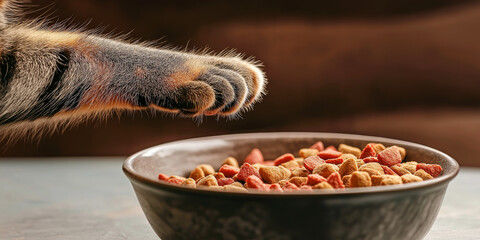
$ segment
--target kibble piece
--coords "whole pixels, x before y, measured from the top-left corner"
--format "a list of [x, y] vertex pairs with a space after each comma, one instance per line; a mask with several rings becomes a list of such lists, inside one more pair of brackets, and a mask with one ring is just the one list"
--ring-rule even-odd
[[161, 173], [158, 175], [158, 179], [162, 181], [168, 181], [169, 177], [170, 176]]
[[345, 188], [344, 184], [343, 183], [340, 174], [338, 172], [334, 172], [336, 173], [332, 173], [327, 179], [327, 181], [331, 186], [336, 189]]
[[217, 182], [219, 186], [222, 186], [232, 184], [235, 182], [232, 178], [219, 178], [221, 179], [217, 179]]
[[373, 144], [373, 147], [375, 151], [377, 154], [382, 151], [386, 149], [386, 148], [383, 144], [379, 144], [379, 143], [377, 144]]
[[392, 175], [382, 175], [382, 179], [380, 183], [380, 185], [391, 185], [402, 184], [403, 182], [401, 177]]
[[342, 181], [345, 186], [350, 186], [350, 180], [352, 175], [350, 174], [351, 175], [346, 175], [342, 177]]
[[344, 144], [340, 144], [338, 148], [339, 151], [343, 153], [345, 153], [352, 154], [358, 158], [360, 157], [362, 151], [358, 148]]
[[370, 162], [372, 163], [366, 163], [359, 167], [359, 169], [360, 171], [366, 168], [370, 168], [378, 171], [383, 174], [384, 172], [383, 168], [382, 167], [379, 163], [375, 162]]
[[198, 167], [202, 170], [205, 176], [212, 174], [216, 173], [215, 172], [214, 168], [211, 165], [207, 164], [203, 164], [196, 166]]
[[299, 167], [299, 164], [296, 162], [298, 161], [292, 160], [281, 164], [280, 166], [282, 166], [288, 169], [295, 168], [295, 167]]
[[323, 159], [317, 156], [311, 156], [305, 159], [304, 158], [304, 163], [303, 165], [307, 170], [311, 172], [316, 167], [321, 164], [323, 164], [326, 162]]
[[261, 190], [267, 190], [267, 188], [263, 182], [260, 178], [254, 175], [250, 175], [246, 180], [246, 186], [247, 188], [251, 188]]
[[373, 144], [367, 144], [365, 148], [362, 151], [359, 158], [363, 159], [369, 157], [375, 157], [377, 154], [373, 146]]
[[194, 179], [192, 178], [188, 178], [184, 181], [183, 181], [181, 185], [194, 188], [196, 187], [196, 183]]
[[214, 173], [213, 175], [217, 180], [221, 178], [225, 178], [225, 175], [223, 173], [219, 172], [218, 173]]
[[258, 171], [261, 167], [265, 166], [265, 165], [257, 163], [258, 164], [252, 164], [251, 166], [257, 170]]
[[242, 187], [235, 186], [237, 185], [229, 184], [231, 185], [224, 185], [223, 188], [225, 190], [235, 192], [247, 192], [249, 191], [242, 186]]
[[319, 141], [318, 141], [309, 148], [313, 149], [317, 149], [318, 151], [322, 151], [324, 150], [324, 146], [323, 142]]
[[294, 177], [307, 177], [309, 175], [309, 171], [303, 167], [299, 167], [301, 168], [296, 168], [291, 170], [291, 176]]
[[315, 189], [335, 189], [327, 182], [322, 182], [320, 183], [319, 183], [313, 186], [312, 188]]
[[262, 152], [257, 148], [255, 148], [251, 150], [251, 151], [247, 156], [244, 161], [244, 163], [248, 163], [252, 165], [255, 164], [259, 163], [263, 163], [264, 162], [264, 158]]
[[417, 170], [422, 169], [433, 177], [437, 177], [441, 174], [442, 170], [442, 168], [440, 165], [432, 164], [425, 164], [421, 163], [423, 164], [417, 164], [416, 169]]
[[362, 165], [366, 163], [362, 160], [364, 159], [356, 159], [357, 167], [358, 168], [362, 166]]
[[409, 174], [402, 175], [401, 178], [403, 182], [404, 183], [419, 182], [423, 181], [423, 179], [417, 176], [413, 175], [409, 173]]
[[394, 147], [397, 147], [400, 153], [402, 161], [405, 159], [406, 155], [406, 149], [402, 147], [396, 146]]
[[280, 180], [278, 183], [282, 188], [287, 184], [288, 180]]
[[306, 158], [310, 156], [316, 155], [320, 152], [319, 151], [318, 149], [306, 148], [302, 148], [304, 149], [300, 149], [299, 154], [302, 158]]
[[345, 161], [349, 159], [355, 159], [356, 161], [357, 157], [354, 155], [349, 153], [345, 153], [341, 155], [340, 158], [341, 158]]
[[368, 158], [364, 158], [362, 159], [364, 163], [377, 162], [378, 162], [378, 158], [376, 157], [366, 157]]
[[379, 176], [383, 174], [376, 170], [371, 168], [363, 168], [365, 169], [361, 169], [360, 171], [368, 173], [370, 176], [377, 175]]
[[294, 178], [290, 178], [289, 182], [293, 183], [294, 184], [298, 187], [300, 187], [302, 185], [307, 183], [308, 179], [307, 177], [292, 177]]
[[400, 166], [396, 165], [394, 165], [390, 167], [397, 175], [402, 176], [406, 174], [410, 174], [410, 172], [404, 168]]
[[233, 157], [227, 157], [222, 163], [222, 165], [226, 165], [231, 166], [237, 168], [239, 168], [239, 165], [237, 160]]
[[270, 184], [279, 182], [280, 180], [287, 179], [290, 175], [285, 169], [280, 167], [274, 166], [265, 166], [261, 168], [260, 167], [259, 173], [261, 177], [266, 183], [270, 183]]
[[169, 183], [174, 184], [181, 184], [185, 181], [183, 179], [177, 178], [170, 178], [166, 181]]
[[277, 183], [273, 184], [271, 184], [269, 190], [270, 188], [270, 192], [271, 191], [283, 192], [283, 190], [281, 186]]
[[354, 159], [349, 159], [345, 161], [344, 161], [340, 167], [339, 170], [340, 175], [342, 176], [349, 175], [358, 170], [356, 160]]
[[315, 168], [312, 172], [314, 174], [318, 174], [323, 177], [326, 178], [328, 178], [330, 175], [331, 174], [338, 171], [338, 167], [336, 165], [324, 163], [316, 167]]
[[254, 175], [260, 178], [260, 175], [258, 171], [254, 167], [247, 163], [244, 163], [241, 167], [239, 172], [237, 175], [237, 180], [241, 181], [245, 181], [249, 176]]
[[198, 186], [208, 186], [206, 187], [214, 186], [218, 186], [218, 183], [216, 178], [212, 175], [209, 175], [199, 180], [197, 183]]
[[371, 175], [372, 186], [380, 186], [382, 179], [383, 181], [383, 176], [381, 175]]
[[302, 158], [295, 158], [295, 161], [300, 165], [298, 166], [303, 166], [304, 162], [303, 163], [304, 159]]
[[219, 170], [219, 172], [224, 174], [226, 178], [227, 177], [231, 177], [230, 178], [237, 174], [241, 170], [238, 168], [234, 167], [230, 165], [222, 165]]
[[284, 154], [280, 156], [274, 160], [274, 165], [277, 166], [281, 165], [281, 164], [295, 159], [295, 158], [292, 153], [287, 153], [285, 154]]
[[308, 185], [303, 185], [299, 187], [299, 190], [308, 191], [312, 191], [312, 189], [313, 191], [312, 186]]
[[394, 176], [398, 175], [390, 168], [386, 166], [383, 165], [381, 166], [383, 170], [386, 175], [396, 175]]
[[350, 187], [370, 187], [372, 184], [370, 176], [368, 173], [359, 171], [355, 171], [357, 172], [352, 173], [350, 180]]
[[283, 190], [286, 191], [293, 191], [298, 190], [298, 187], [294, 184], [290, 182], [287, 181], [282, 187]]
[[341, 158], [334, 158], [336, 159], [331, 159], [325, 160], [325, 163], [336, 164], [334, 165], [342, 164], [344, 160]]
[[203, 171], [200, 167], [197, 167], [190, 173], [189, 178], [194, 178], [192, 179], [197, 180], [201, 178], [205, 177], [205, 175]]
[[387, 166], [391, 166], [397, 164], [397, 163], [401, 163], [402, 159], [399, 148], [395, 146], [393, 146], [386, 149], [379, 153], [378, 154], [377, 158], [378, 158], [380, 164]]
[[414, 175], [419, 177], [423, 179], [424, 180], [428, 180], [433, 178], [432, 176], [422, 169], [417, 170], [414, 174]]
[[323, 159], [331, 159], [340, 157], [342, 154], [341, 152], [331, 149], [328, 148], [320, 152], [316, 155]]
[[414, 174], [416, 172], [416, 168], [417, 162], [413, 161], [409, 161], [411, 162], [407, 162], [401, 163], [401, 167], [405, 168], [407, 170], [411, 173]]
[[326, 181], [326, 178], [323, 177], [318, 174], [311, 174], [309, 175], [308, 175], [307, 179], [307, 183], [305, 183], [312, 186], [317, 184], [318, 184], [318, 183]]

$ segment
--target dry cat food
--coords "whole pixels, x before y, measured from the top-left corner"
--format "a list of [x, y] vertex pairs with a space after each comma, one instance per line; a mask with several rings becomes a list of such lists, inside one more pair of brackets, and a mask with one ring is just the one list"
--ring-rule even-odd
[[249, 153], [241, 167], [235, 158], [229, 157], [224, 160], [217, 172], [211, 165], [205, 164], [199, 165], [191, 171], [189, 177], [171, 176], [159, 174], [159, 180], [190, 187], [207, 187], [211, 189], [245, 192], [251, 189], [274, 192], [284, 192], [300, 190], [307, 191], [313, 191], [313, 189], [337, 189], [402, 184], [423, 181], [437, 177], [442, 173], [441, 165], [418, 163], [414, 161], [402, 162], [407, 154], [404, 148], [396, 146], [391, 146], [387, 148], [383, 145], [378, 143], [370, 143], [361, 149], [341, 143], [337, 148], [333, 146], [324, 147], [323, 143], [320, 141], [307, 148], [300, 149], [297, 157], [290, 153], [283, 154], [274, 160], [268, 161], [264, 160], [262, 152], [256, 148]]

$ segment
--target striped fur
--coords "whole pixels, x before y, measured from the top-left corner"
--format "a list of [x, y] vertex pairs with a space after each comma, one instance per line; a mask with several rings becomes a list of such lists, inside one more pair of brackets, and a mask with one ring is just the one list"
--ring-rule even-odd
[[33, 126], [45, 123], [69, 120], [79, 116], [92, 116], [114, 109], [141, 109], [150, 108], [172, 113], [189, 116], [215, 115], [232, 116], [246, 109], [262, 96], [266, 80], [262, 72], [256, 65], [237, 56], [217, 56], [197, 54], [132, 44], [84, 33], [49, 30], [39, 27], [8, 23], [7, 11], [10, 7], [8, 0], [0, 0], [0, 128], [29, 123]]

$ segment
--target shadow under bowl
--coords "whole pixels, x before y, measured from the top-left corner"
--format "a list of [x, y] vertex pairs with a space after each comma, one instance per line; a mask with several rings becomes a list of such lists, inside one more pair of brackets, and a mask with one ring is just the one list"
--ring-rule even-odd
[[[159, 237], [164, 240], [195, 239], [276, 239], [280, 240], [301, 239], [342, 239], [347, 240], [372, 239], [422, 239], [431, 227], [437, 215], [449, 182], [458, 174], [459, 167], [456, 161], [442, 152], [419, 144], [384, 138], [345, 134], [292, 132], [290, 133], [257, 133], [216, 136], [178, 141], [160, 145], [140, 151], [124, 161], [123, 170], [131, 182], [141, 206], [150, 224]], [[185, 176], [199, 164], [207, 163], [218, 169], [222, 161], [229, 155], [243, 160], [252, 148], [260, 148], [266, 159], [272, 159], [286, 152], [296, 153], [300, 148], [307, 147], [320, 140], [326, 145], [338, 145], [342, 143], [361, 148], [371, 142], [381, 143], [386, 146], [395, 145], [403, 147], [408, 151], [406, 161], [440, 164], [443, 169], [442, 175], [434, 179], [422, 182], [399, 185], [349, 189], [334, 191], [315, 190], [314, 192], [266, 193], [257, 192], [251, 193], [224, 192], [188, 188], [157, 181], [158, 173]]]

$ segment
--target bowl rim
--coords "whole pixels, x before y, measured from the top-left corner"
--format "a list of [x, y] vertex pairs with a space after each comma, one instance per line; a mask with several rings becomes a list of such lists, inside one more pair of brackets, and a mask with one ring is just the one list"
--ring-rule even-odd
[[[417, 189], [422, 189], [429, 188], [448, 183], [459, 173], [459, 164], [450, 156], [436, 149], [416, 143], [388, 138], [382, 137], [353, 134], [318, 132], [259, 132], [257, 133], [245, 133], [235, 134], [217, 135], [187, 139], [169, 142], [150, 147], [142, 150], [128, 157], [123, 163], [122, 168], [125, 174], [131, 181], [153, 188], [171, 192], [197, 194], [232, 196], [255, 197], [276, 197], [323, 196], [359, 195], [409, 191]], [[453, 171], [430, 180], [426, 181], [398, 185], [378, 186], [329, 190], [300, 191], [284, 192], [276, 193], [259, 191], [239, 192], [220, 190], [213, 190], [206, 188], [192, 188], [168, 183], [152, 179], [142, 175], [133, 168], [133, 162], [141, 155], [150, 151], [156, 151], [187, 142], [217, 140], [232, 140], [268, 138], [278, 138], [280, 137], [301, 137], [324, 138], [355, 140], [361, 140], [381, 143], [385, 142], [412, 147], [420, 148], [437, 154], [444, 158], [452, 165]]]

